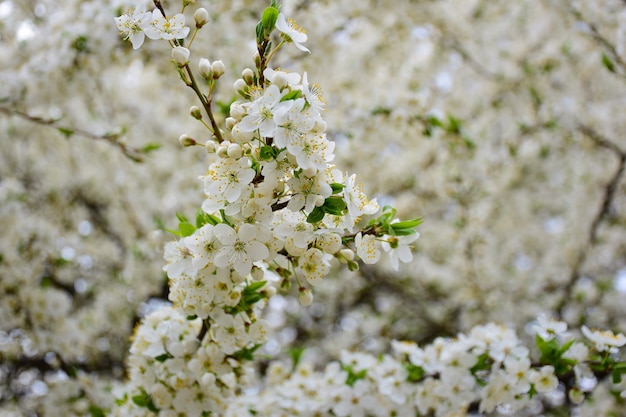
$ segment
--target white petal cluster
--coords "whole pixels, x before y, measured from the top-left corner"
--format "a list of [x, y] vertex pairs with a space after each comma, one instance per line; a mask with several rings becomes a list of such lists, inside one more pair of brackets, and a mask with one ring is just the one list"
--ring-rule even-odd
[[[330, 362], [322, 372], [315, 372], [310, 364], [302, 363], [292, 370], [285, 369], [285, 365], [274, 363], [269, 371], [266, 389], [257, 394], [238, 397], [228, 409], [225, 416], [333, 415], [340, 416], [400, 416], [433, 415], [438, 416], [465, 415], [472, 404], [478, 404], [482, 414], [499, 410], [518, 411], [531, 406], [539, 401], [536, 393], [549, 393], [557, 388], [558, 381], [551, 366], [533, 368], [526, 349], [512, 330], [495, 324], [474, 327], [467, 335], [461, 334], [455, 339], [438, 338], [431, 344], [421, 348], [412, 342], [393, 341], [392, 346], [396, 354], [379, 357], [370, 354], [343, 351], [339, 362]], [[502, 345], [512, 346], [510, 352], [502, 355]], [[477, 371], [480, 363], [488, 364]]]
[[146, 36], [151, 39], [162, 39], [166, 40], [183, 39], [189, 34], [190, 28], [185, 25], [185, 16], [181, 13], [168, 18], [163, 16], [162, 12], [158, 9], [149, 12], [139, 9], [130, 9], [120, 16], [115, 18], [116, 26], [125, 39], [130, 40], [134, 50], [142, 46]]
[[[200, 319], [192, 319], [183, 315], [180, 310], [172, 307], [162, 307], [146, 317], [135, 333], [128, 360], [132, 385], [114, 415], [136, 415], [136, 406], [143, 407], [146, 413], [157, 410], [163, 415], [182, 415], [200, 417], [208, 410], [218, 413], [223, 412], [227, 405], [226, 399], [234, 395], [236, 375], [240, 376], [237, 385], [242, 386], [245, 382], [245, 377], [250, 371], [244, 368], [236, 360], [225, 356], [237, 349], [242, 342], [239, 338], [241, 333], [245, 333], [245, 323], [237, 316], [226, 315], [214, 332], [221, 339], [221, 344], [216, 344], [212, 338], [206, 338], [199, 342], [198, 337], [202, 324]], [[252, 339], [258, 340], [262, 329], [255, 329], [248, 332], [254, 333]]]

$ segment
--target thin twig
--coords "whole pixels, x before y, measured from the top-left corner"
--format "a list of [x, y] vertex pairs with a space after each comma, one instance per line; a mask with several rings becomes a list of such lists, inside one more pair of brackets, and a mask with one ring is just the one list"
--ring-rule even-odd
[[568, 280], [564, 287], [564, 295], [557, 308], [561, 317], [563, 317], [563, 310], [570, 298], [572, 290], [581, 274], [580, 270], [582, 266], [587, 258], [589, 247], [593, 246], [597, 241], [597, 235], [600, 224], [609, 214], [618, 186], [626, 168], [626, 152], [618, 147], [614, 142], [600, 134], [589, 126], [580, 124], [577, 129], [598, 146], [609, 150], [617, 156], [619, 162], [617, 168], [602, 190], [604, 190], [602, 202], [600, 208], [590, 224], [588, 235], [585, 245], [581, 248], [573, 267]]
[[119, 140], [121, 135], [118, 133], [107, 133], [99, 135], [79, 128], [70, 127], [60, 124], [57, 120], [34, 116], [16, 109], [3, 106], [0, 106], [0, 112], [10, 116], [15, 116], [33, 123], [54, 128], [63, 134], [67, 137], [75, 135], [94, 140], [103, 140], [119, 148], [126, 157], [136, 162], [143, 162], [144, 157], [148, 150], [129, 146]]

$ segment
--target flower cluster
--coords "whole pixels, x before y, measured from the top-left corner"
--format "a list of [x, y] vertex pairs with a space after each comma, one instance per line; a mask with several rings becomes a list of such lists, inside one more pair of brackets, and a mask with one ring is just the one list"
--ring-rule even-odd
[[[319, 415], [352, 416], [404, 416], [427, 415], [443, 416], [464, 415], [475, 405], [481, 414], [497, 411], [510, 414], [522, 410], [542, 410], [542, 400], [548, 398], [558, 403], [563, 401], [565, 387], [571, 403], [580, 404], [597, 383], [592, 367], [603, 367], [602, 372], [613, 372], [615, 381], [621, 380], [621, 374], [626, 372], [625, 364], [606, 357], [599, 356], [584, 344], [570, 337], [551, 343], [538, 336], [545, 318], [540, 316], [536, 329], [541, 357], [539, 361], [533, 361], [529, 350], [511, 329], [495, 324], [474, 327], [468, 334], [459, 334], [456, 339], [437, 338], [432, 344], [422, 347], [412, 342], [392, 342], [394, 355], [375, 356], [370, 354], [344, 351], [338, 361], [329, 363], [322, 372], [315, 372], [309, 363], [297, 363], [292, 369], [280, 362], [273, 362], [267, 373], [264, 390], [257, 393], [240, 396], [228, 409], [226, 416], [314, 416]], [[614, 346], [623, 346], [626, 342], [621, 334], [612, 338]], [[626, 388], [623, 384], [614, 388], [622, 391], [622, 398], [626, 393]], [[564, 322], [551, 321], [561, 327], [568, 327]]]
[[[280, 289], [287, 289], [295, 282], [303, 306], [313, 302], [309, 286], [318, 285], [330, 272], [332, 264], [343, 263], [353, 270], [361, 263], [376, 264], [385, 250], [394, 268], [412, 259], [410, 245], [420, 236], [414, 231], [421, 219], [398, 220], [395, 209], [368, 199], [355, 177], [333, 166], [335, 144], [327, 138], [323, 96], [318, 86], [309, 84], [307, 75], [269, 67], [270, 59], [283, 44], [292, 43], [305, 52], [306, 34], [292, 21], [287, 21], [273, 1], [257, 26], [256, 70], [246, 68], [233, 86], [240, 98], [232, 103], [221, 129], [211, 108], [214, 87], [225, 71], [224, 63], [200, 58], [198, 69], [207, 86], [198, 85], [190, 66], [191, 49], [182, 45], [187, 33], [182, 17], [168, 19], [161, 8], [151, 13], [152, 23], [146, 25], [147, 14], [131, 12], [117, 22], [134, 45], [140, 43], [140, 35], [168, 40], [181, 79], [196, 93], [210, 122], [205, 124], [203, 111], [193, 106], [189, 113], [205, 125], [212, 135], [204, 144], [185, 134], [179, 139], [183, 146], [203, 146], [213, 157], [205, 174], [200, 177], [206, 197], [193, 222], [179, 214], [178, 240], [166, 244], [165, 255], [171, 305], [154, 311], [136, 330], [129, 360], [130, 380], [115, 415], [269, 415], [295, 415], [376, 416], [430, 414], [445, 416], [466, 412], [475, 405], [482, 414], [498, 410], [512, 412], [540, 404], [541, 399], [557, 392], [560, 382], [565, 382], [571, 402], [582, 403], [596, 373], [610, 375], [618, 385], [626, 365], [610, 355], [626, 343], [624, 335], [582, 328], [583, 334], [594, 343], [593, 351], [574, 339], [567, 339], [566, 324], [540, 317], [534, 327], [540, 358], [533, 363], [530, 351], [511, 329], [493, 324], [475, 327], [469, 334], [452, 339], [439, 338], [423, 348], [412, 342], [393, 342], [394, 355], [375, 356], [357, 352], [343, 352], [339, 361], [329, 364], [323, 373], [316, 373], [310, 365], [300, 364], [291, 373], [280, 364], [270, 364], [267, 381], [258, 394], [239, 395], [253, 383], [251, 361], [257, 348], [266, 341], [269, 326], [261, 316], [266, 301]], [[281, 42], [272, 50], [272, 30], [280, 31]], [[206, 23], [207, 18], [196, 18], [196, 31]], [[196, 16], [208, 15], [200, 9]]]
[[[181, 13], [168, 20], [160, 8], [151, 13], [152, 23], [146, 24], [148, 14], [132, 11], [118, 19], [118, 26], [136, 47], [141, 43], [141, 32], [149, 37], [167, 39], [172, 47], [172, 57], [182, 78], [198, 95], [211, 123], [205, 125], [212, 134], [203, 146], [215, 157], [202, 177], [206, 197], [194, 223], [179, 214], [178, 240], [168, 243], [165, 249], [166, 270], [169, 280], [169, 297], [176, 310], [159, 311], [146, 319], [136, 332], [130, 360], [132, 387], [123, 404], [134, 404], [149, 410], [170, 410], [190, 416], [207, 411], [218, 412], [245, 375], [238, 361], [252, 358], [252, 352], [265, 341], [268, 327], [259, 314], [265, 300], [277, 291], [267, 280], [279, 281], [280, 287], [287, 288], [295, 281], [301, 303], [308, 306], [313, 300], [308, 285], [318, 285], [330, 271], [333, 263], [345, 263], [352, 269], [358, 269], [357, 259], [372, 265], [379, 260], [381, 249], [389, 253], [393, 266], [412, 260], [409, 244], [419, 237], [414, 228], [421, 223], [419, 219], [400, 221], [392, 207], [380, 209], [376, 201], [368, 199], [354, 176], [341, 171], [331, 163], [334, 158], [334, 144], [326, 135], [326, 124], [323, 119], [324, 99], [318, 86], [309, 84], [307, 74], [290, 73], [266, 66], [270, 59], [284, 43], [293, 43], [301, 49], [306, 37], [272, 5], [266, 9], [257, 29], [258, 54], [256, 72], [246, 68], [234, 88], [243, 100], [232, 102], [224, 130], [218, 127], [211, 106], [213, 88], [225, 70], [221, 61], [210, 62], [205, 58], [200, 58], [198, 71], [208, 86], [208, 93], [196, 82], [189, 64], [191, 52], [178, 41], [188, 35]], [[282, 32], [283, 41], [271, 51], [270, 35], [275, 28]], [[185, 146], [197, 145], [198, 141], [184, 134], [179, 141]], [[205, 399], [188, 410], [189, 403], [178, 397]], [[202, 111], [195, 106], [190, 112], [194, 118], [203, 121]], [[196, 360], [194, 355], [205, 351], [218, 355]], [[191, 370], [200, 373], [187, 379], [184, 374]], [[186, 363], [193, 364], [193, 369], [184, 368]]]

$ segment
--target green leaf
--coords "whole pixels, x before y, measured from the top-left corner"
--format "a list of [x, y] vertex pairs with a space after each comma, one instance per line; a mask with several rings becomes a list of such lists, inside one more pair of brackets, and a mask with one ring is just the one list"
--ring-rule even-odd
[[72, 44], [72, 48], [79, 52], [89, 52], [88, 41], [88, 37], [84, 35], [80, 35], [76, 38], [75, 38]]
[[452, 115], [448, 115], [447, 118], [447, 125], [445, 128], [447, 132], [454, 134], [460, 134], [461, 132], [462, 123], [460, 119], [457, 118]]
[[317, 223], [323, 220], [323, 219], [325, 215], [325, 210], [321, 207], [315, 207], [307, 217], [307, 222], [313, 224]]
[[529, 87], [529, 92], [531, 96], [533, 103], [535, 107], [539, 107], [543, 104], [543, 99], [536, 88], [534, 86], [530, 86], [532, 87]]
[[257, 44], [261, 45], [260, 44], [265, 40], [263, 24], [262, 21], [259, 21], [256, 27], [256, 32]]
[[75, 133], [73, 129], [62, 127], [58, 127], [57, 129], [60, 133], [64, 135], [66, 139], [68, 139]]
[[162, 363], [163, 362], [169, 359], [173, 358], [173, 356], [167, 352], [154, 358], [157, 361]]
[[294, 347], [289, 349], [288, 348], [288, 353], [292, 360], [293, 364], [293, 368], [296, 368], [306, 348], [302, 347]]
[[358, 270], [359, 268], [359, 266], [357, 262], [353, 261], [348, 261], [347, 265], [349, 270], [349, 271], [353, 272]]
[[182, 222], [180, 223], [179, 224], [179, 228], [180, 234], [182, 237], [186, 237], [191, 235], [196, 231], [196, 227], [190, 223], [186, 222]]
[[165, 228], [164, 230], [176, 236], [180, 237], [182, 236], [181, 232], [176, 230]]
[[626, 374], [626, 363], [618, 363], [614, 368], [612, 372], [612, 380], [614, 384], [618, 384], [621, 383], [622, 379], [622, 374]]
[[392, 223], [391, 226], [392, 227], [397, 230], [406, 229], [412, 229], [418, 226], [423, 223], [421, 216], [416, 218], [412, 219], [409, 220]]
[[264, 33], [264, 40], [269, 39], [270, 33], [274, 30], [275, 26], [279, 13], [278, 8], [273, 5], [268, 7], [264, 10], [262, 15], [261, 22]]
[[40, 287], [43, 288], [48, 288], [53, 286], [53, 281], [52, 277], [45, 275], [47, 276], [42, 277], [40, 284]]
[[418, 382], [424, 377], [425, 373], [424, 369], [423, 368], [410, 363], [406, 363], [408, 364], [405, 364], [405, 368], [408, 372], [407, 379], [408, 382], [412, 382], [414, 383]]
[[178, 212], [177, 211], [176, 216], [180, 223], [181, 222], [189, 222], [188, 218], [183, 214]]
[[560, 348], [558, 352], [559, 356], [562, 356], [576, 341], [577, 340], [573, 339], [567, 342]]
[[221, 222], [219, 218], [215, 216], [202, 211], [202, 209], [198, 209], [197, 213], [196, 214], [196, 228], [199, 228], [198, 229], [207, 224], [215, 225]]
[[147, 154], [161, 148], [161, 144], [157, 143], [148, 143], [141, 148], [141, 152]]
[[352, 387], [359, 380], [364, 378], [367, 374], [367, 369], [364, 369], [358, 372], [354, 371], [351, 366], [342, 364], [342, 369], [347, 372], [347, 377], [345, 383], [350, 386]]
[[371, 113], [373, 115], [380, 115], [389, 116], [391, 113], [391, 108], [382, 106], [378, 106], [373, 109]]
[[131, 398], [134, 404], [138, 406], [138, 407], [147, 408], [151, 411], [155, 412], [159, 411], [154, 404], [152, 399], [148, 393], [142, 390], [141, 394], [136, 395]]
[[233, 358], [239, 361], [243, 360], [252, 361], [254, 358], [254, 352], [259, 349], [262, 345], [263, 344], [256, 344], [249, 348], [244, 348], [230, 355]]
[[275, 159], [278, 154], [278, 150], [271, 146], [265, 145], [260, 148], [260, 154], [259, 158], [264, 161], [266, 160]]
[[541, 353], [540, 362], [552, 365], [556, 368], [558, 367], [558, 363], [561, 358], [560, 348], [556, 339], [556, 338], [546, 341], [542, 339], [538, 334], [535, 341]]
[[254, 282], [250, 284], [245, 288], [243, 292], [245, 293], [247, 291], [257, 291], [263, 288], [267, 282], [268, 281], [257, 281], [259, 282]]
[[342, 191], [345, 187], [345, 185], [340, 183], [331, 183], [330, 185], [332, 189], [332, 194], [336, 194]]
[[614, 73], [616, 72], [615, 65], [608, 55], [607, 55], [603, 53], [602, 58], [602, 63], [605, 68], [611, 72]]
[[92, 417], [104, 417], [104, 410], [101, 408], [92, 404], [92, 405], [89, 406], [89, 413], [91, 416]]
[[325, 201], [322, 207], [325, 213], [333, 215], [340, 216], [344, 214], [344, 210], [348, 207], [346, 203], [342, 197], [328, 197]]
[[289, 100], [295, 100], [301, 97], [302, 93], [302, 91], [300, 90], [292, 90], [286, 94], [281, 98], [280, 102], [283, 102]]
[[483, 354], [477, 358], [476, 364], [469, 370], [473, 373], [484, 370], [488, 370], [492, 367], [491, 366], [489, 359], [489, 353], [485, 353]]

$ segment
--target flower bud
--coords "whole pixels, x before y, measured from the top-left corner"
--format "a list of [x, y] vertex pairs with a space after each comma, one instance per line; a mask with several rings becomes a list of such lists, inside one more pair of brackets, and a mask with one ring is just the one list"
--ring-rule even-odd
[[248, 142], [249, 141], [254, 137], [255, 133], [256, 132], [245, 132], [240, 129], [238, 124], [237, 124], [231, 129], [231, 134], [234, 140], [240, 143]]
[[205, 58], [201, 58], [199, 62], [199, 71], [203, 78], [208, 79], [206, 80], [211, 79], [213, 75], [212, 70], [212, 66], [209, 60]]
[[210, 139], [205, 143], [205, 148], [207, 151], [207, 152], [211, 154], [216, 152], [217, 148], [217, 146], [216, 142]]
[[299, 290], [298, 300], [302, 306], [306, 307], [311, 305], [313, 301], [313, 296], [312, 292], [308, 289], [302, 286]]
[[199, 29], [205, 25], [209, 20], [209, 15], [208, 11], [204, 8], [200, 8], [195, 11], [194, 16], [193, 15], [196, 25], [196, 27]]
[[253, 85], [254, 81], [254, 72], [249, 68], [245, 68], [242, 72], [242, 78], [246, 83], [248, 85]]
[[195, 140], [188, 135], [186, 134], [184, 134], [179, 137], [179, 141], [182, 146], [187, 147], [196, 145], [197, 143]]
[[578, 405], [582, 403], [585, 399], [585, 394], [579, 389], [575, 387], [569, 391], [568, 396], [571, 402], [574, 404]]
[[232, 143], [228, 146], [227, 151], [228, 157], [234, 159], [239, 159], [243, 155], [243, 151], [241, 146], [236, 143]]
[[253, 279], [253, 280], [258, 282], [263, 280], [264, 276], [264, 270], [256, 266], [253, 266], [251, 271], [251, 275]]
[[181, 46], [177, 46], [172, 49], [172, 53], [171, 54], [172, 58], [176, 63], [179, 67], [182, 67], [189, 63], [190, 53], [190, 51], [186, 48]]
[[199, 120], [203, 119], [202, 118], [202, 114], [200, 109], [196, 106], [191, 106], [190, 111], [190, 115], [196, 119]]
[[225, 72], [225, 67], [224, 63], [220, 60], [219, 60], [212, 62], [211, 66], [213, 74], [213, 79], [217, 79], [221, 77]]
[[288, 85], [288, 80], [285, 73], [282, 71], [276, 71], [273, 78], [273, 84], [277, 85], [281, 90]]
[[237, 120], [235, 118], [231, 117], [227, 117], [225, 120], [225, 126], [228, 130], [232, 130], [233, 127], [237, 124]]
[[272, 286], [265, 286], [262, 291], [262, 293], [264, 293], [268, 299], [275, 295], [277, 292], [276, 288]]
[[261, 58], [258, 52], [255, 52], [253, 59], [254, 62], [256, 67], [259, 68], [261, 65]]
[[339, 251], [341, 257], [347, 261], [353, 261], [355, 257], [355, 255], [354, 251], [348, 248], [346, 248]]
[[223, 158], [227, 158], [228, 156], [228, 147], [223, 143], [222, 143], [217, 150], [216, 154], [217, 152], [218, 157]]
[[234, 83], [234, 89], [241, 95], [245, 97], [247, 95], [248, 87], [246, 83], [243, 79], [237, 79]]
[[246, 110], [245, 109], [241, 104], [241, 103], [236, 101], [231, 104], [230, 109], [230, 116], [234, 118], [238, 121], [242, 119], [246, 114]]

